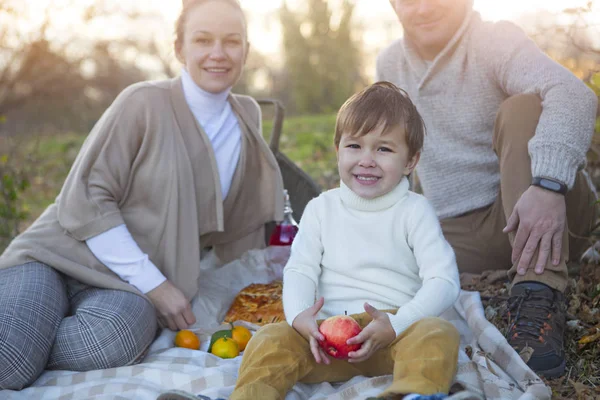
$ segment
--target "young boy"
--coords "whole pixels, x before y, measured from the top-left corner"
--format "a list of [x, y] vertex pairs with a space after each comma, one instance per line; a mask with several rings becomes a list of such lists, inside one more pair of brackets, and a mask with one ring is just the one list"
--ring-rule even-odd
[[[388, 82], [377, 82], [352, 97], [343, 105], [338, 114], [334, 139], [341, 182], [339, 188], [328, 191], [308, 203], [301, 220], [299, 232], [292, 246], [291, 257], [284, 270], [283, 304], [287, 322], [268, 325], [257, 332], [245, 350], [236, 387], [229, 400], [283, 399], [296, 382], [312, 383], [345, 381], [357, 375], [375, 376], [393, 373], [393, 382], [380, 398], [437, 399], [446, 397], [456, 370], [460, 334], [451, 324], [437, 317], [456, 301], [460, 288], [454, 253], [442, 234], [436, 215], [425, 198], [408, 190], [408, 176], [417, 164], [424, 138], [424, 123], [405, 92]], [[319, 319], [351, 313], [363, 328], [362, 332], [349, 340], [348, 344], [363, 344], [359, 350], [349, 353], [349, 360], [330, 359], [317, 343], [324, 338], [318, 331]]]
[[[296, 383], [343, 382], [357, 375], [372, 376], [393, 374], [393, 382], [379, 399], [441, 399], [446, 397], [456, 371], [460, 336], [452, 324], [436, 317], [456, 302], [460, 287], [454, 253], [442, 234], [435, 212], [425, 198], [408, 190], [408, 176], [417, 164], [424, 138], [424, 124], [415, 107], [405, 92], [388, 82], [378, 82], [350, 98], [339, 110], [334, 138], [341, 181], [340, 188], [327, 191], [308, 203], [301, 219], [299, 231], [292, 245], [291, 256], [284, 270], [283, 304], [287, 322], [267, 325], [255, 334], [245, 349], [236, 386], [229, 400], [282, 400]], [[362, 344], [361, 349], [349, 353], [349, 360], [330, 359], [317, 343], [324, 338], [317, 329], [323, 318], [349, 313], [364, 329], [347, 344]], [[195, 398], [171, 392], [159, 398], [163, 400]]]

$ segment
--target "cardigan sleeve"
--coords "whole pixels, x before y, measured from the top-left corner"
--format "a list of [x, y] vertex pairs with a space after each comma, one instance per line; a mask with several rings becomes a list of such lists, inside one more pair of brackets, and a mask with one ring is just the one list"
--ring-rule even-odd
[[313, 305], [321, 271], [321, 263], [323, 252], [321, 237], [320, 220], [317, 212], [318, 198], [310, 201], [307, 205], [301, 219], [298, 232], [292, 244], [291, 255], [284, 269], [283, 280], [283, 306], [287, 322], [291, 325], [298, 314]]
[[81, 149], [57, 199], [58, 211], [58, 221], [67, 234], [78, 240], [82, 241], [125, 223], [118, 206], [126, 191], [132, 167], [141, 144], [145, 131], [142, 121], [146, 112], [143, 92], [133, 85], [121, 93], [96, 124]]
[[490, 76], [507, 95], [528, 94], [536, 94], [542, 99], [542, 111], [534, 137], [529, 141], [528, 148], [531, 158], [532, 175], [553, 178], [565, 183], [570, 189], [574, 185], [576, 172], [586, 163], [586, 154], [589, 148], [594, 129], [598, 98], [583, 82], [567, 69], [551, 59], [517, 26], [509, 22], [500, 22], [496, 24], [484, 24], [488, 32], [483, 32], [477, 35], [476, 48], [484, 67], [490, 72]]
[[391, 324], [398, 336], [406, 329], [415, 322], [426, 317], [437, 317], [448, 308], [452, 306], [458, 297], [460, 289], [459, 276], [454, 251], [444, 237], [435, 212], [427, 200], [423, 196], [418, 196], [407, 223], [407, 236], [408, 244], [413, 250], [419, 269], [419, 275], [423, 283], [413, 299], [401, 307], [395, 315], [389, 314]]

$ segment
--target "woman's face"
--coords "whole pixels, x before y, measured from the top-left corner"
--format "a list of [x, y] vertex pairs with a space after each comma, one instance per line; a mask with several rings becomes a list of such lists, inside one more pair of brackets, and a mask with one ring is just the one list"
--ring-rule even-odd
[[195, 83], [204, 90], [211, 93], [219, 93], [233, 86], [238, 80], [241, 75], [246, 59], [248, 48], [244, 18], [240, 10], [225, 2], [215, 1], [208, 1], [189, 10], [185, 22], [182, 41], [176, 45], [177, 58], [183, 63]]

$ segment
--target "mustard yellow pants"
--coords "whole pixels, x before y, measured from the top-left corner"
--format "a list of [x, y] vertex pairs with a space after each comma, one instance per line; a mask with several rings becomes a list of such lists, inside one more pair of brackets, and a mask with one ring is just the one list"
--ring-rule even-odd
[[[361, 375], [370, 377], [393, 374], [393, 382], [383, 395], [416, 393], [423, 394], [447, 393], [456, 372], [460, 338], [457, 330], [447, 321], [437, 318], [426, 318], [415, 323], [399, 336], [386, 348], [379, 350], [369, 359], [361, 363], [351, 363], [331, 358], [331, 365], [317, 364], [310, 350], [309, 343], [286, 322], [268, 325], [260, 329], [250, 341], [244, 353], [236, 386], [230, 400], [249, 399], [275, 400], [284, 399], [286, 394], [297, 382], [308, 383], [337, 382], [347, 381], [355, 376]], [[363, 328], [372, 320], [367, 313], [352, 315]]]

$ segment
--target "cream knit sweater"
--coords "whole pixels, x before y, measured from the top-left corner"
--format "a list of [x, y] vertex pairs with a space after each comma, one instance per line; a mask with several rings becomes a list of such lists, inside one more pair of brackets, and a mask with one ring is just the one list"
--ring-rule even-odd
[[431, 201], [439, 218], [452, 217], [494, 203], [499, 190], [500, 174], [498, 159], [492, 148], [492, 139], [495, 116], [501, 103], [511, 95], [530, 93], [539, 95], [542, 100], [543, 111], [534, 137], [528, 144], [532, 175], [553, 178], [565, 183], [572, 188], [577, 170], [584, 166], [594, 127], [597, 99], [591, 90], [568, 70], [547, 57], [521, 29], [509, 22], [488, 23], [482, 21], [478, 13], [473, 11], [469, 2], [469, 11], [461, 27], [446, 47], [429, 65], [419, 57], [410, 42], [398, 40], [382, 51], [377, 59], [377, 79], [390, 81], [407, 91], [423, 117], [427, 128], [427, 134], [421, 159], [416, 169], [426, 197]]
[[375, 199], [367, 200], [358, 196], [342, 183], [340, 188], [327, 191], [308, 203], [301, 220], [299, 232], [292, 245], [291, 257], [284, 270], [283, 303], [286, 319], [290, 325], [300, 312], [313, 305], [317, 295], [326, 299], [319, 318], [337, 315], [363, 313], [365, 301], [378, 309], [399, 309], [395, 315], [389, 314], [391, 324], [397, 335], [423, 317], [438, 316], [456, 301], [460, 288], [458, 271], [453, 250], [444, 238], [434, 210], [423, 196], [408, 191], [408, 182], [405, 178], [393, 191]]

